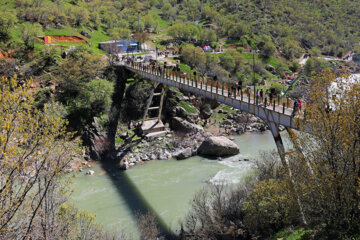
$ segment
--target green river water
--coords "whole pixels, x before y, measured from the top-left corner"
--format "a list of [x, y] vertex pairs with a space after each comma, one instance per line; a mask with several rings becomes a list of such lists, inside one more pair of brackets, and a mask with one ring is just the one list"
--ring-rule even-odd
[[[123, 229], [134, 237], [137, 236], [134, 212], [152, 209], [166, 223], [166, 227], [176, 231], [178, 227], [178, 223], [185, 215], [189, 207], [189, 202], [197, 191], [206, 186], [210, 182], [214, 183], [223, 182], [234, 184], [241, 182], [241, 180], [252, 167], [251, 159], [257, 158], [262, 151], [276, 150], [276, 146], [270, 131], [262, 133], [246, 133], [240, 136], [234, 136], [235, 141], [240, 148], [240, 154], [227, 158], [220, 162], [197, 156], [181, 161], [172, 160], [152, 161], [136, 166], [125, 172], [121, 172], [115, 169], [110, 169], [105, 166], [98, 165], [92, 168], [96, 173], [92, 176], [86, 176], [84, 172], [77, 174], [74, 179], [72, 199], [76, 206], [96, 214], [96, 221], [109, 230], [116, 230]], [[246, 158], [251, 161], [237, 161]], [[287, 142], [285, 138], [285, 146]]]

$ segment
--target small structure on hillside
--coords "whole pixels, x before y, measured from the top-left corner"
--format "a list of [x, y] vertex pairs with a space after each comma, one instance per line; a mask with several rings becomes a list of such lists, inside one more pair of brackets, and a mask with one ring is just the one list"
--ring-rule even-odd
[[48, 36], [39, 36], [36, 38], [43, 40], [45, 44], [51, 44], [57, 42], [70, 42], [83, 43], [87, 43], [89, 42], [85, 39], [77, 36], [62, 36], [54, 35], [50, 35]]
[[141, 49], [141, 43], [137, 41], [129, 40], [114, 40], [110, 41], [104, 42], [99, 43], [99, 49], [100, 49], [110, 54], [122, 53], [127, 52], [131, 52], [140, 51]]

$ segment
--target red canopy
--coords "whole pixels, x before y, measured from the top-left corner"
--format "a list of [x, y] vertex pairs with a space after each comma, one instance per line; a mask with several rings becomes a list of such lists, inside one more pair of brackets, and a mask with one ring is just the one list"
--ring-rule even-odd
[[297, 78], [295, 77], [293, 77], [286, 74], [284, 74], [286, 78], [293, 80]]

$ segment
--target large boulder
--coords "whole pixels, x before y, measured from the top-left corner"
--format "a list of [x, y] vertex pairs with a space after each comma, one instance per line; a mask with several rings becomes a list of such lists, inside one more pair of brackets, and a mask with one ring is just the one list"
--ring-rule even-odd
[[79, 33], [81, 33], [81, 35], [86, 36], [84, 37], [91, 38], [92, 37], [89, 33], [84, 30], [83, 30]]
[[198, 154], [208, 156], [219, 157], [230, 156], [238, 154], [240, 150], [239, 149], [237, 145], [226, 137], [219, 136], [214, 136], [207, 138], [200, 146], [198, 150]]
[[179, 151], [173, 155], [177, 160], [182, 160], [190, 157], [194, 154], [193, 153], [191, 148], [187, 148], [183, 149]]
[[174, 117], [172, 120], [172, 129], [175, 131], [186, 133], [198, 132], [202, 132], [203, 130], [203, 128], [199, 125], [194, 124], [189, 122], [186, 120], [179, 117]]
[[276, 71], [275, 67], [271, 66], [273, 65], [268, 64], [266, 66], [265, 64], [265, 69], [270, 72], [272, 73], [276, 73]]
[[196, 122], [195, 121], [198, 117], [198, 113], [188, 113], [183, 107], [179, 106], [178, 105], [175, 109], [175, 112], [176, 116], [187, 120], [188, 121], [192, 123]]

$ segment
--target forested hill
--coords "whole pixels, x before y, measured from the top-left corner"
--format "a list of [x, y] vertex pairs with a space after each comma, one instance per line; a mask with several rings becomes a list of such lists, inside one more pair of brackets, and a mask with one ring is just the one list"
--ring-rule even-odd
[[[29, 22], [34, 24], [39, 23], [43, 30], [53, 29], [85, 27], [100, 31], [111, 38], [125, 38], [130, 36], [131, 32], [145, 31], [157, 33], [178, 22], [189, 22], [199, 29], [210, 28], [215, 31], [217, 39], [223, 38], [237, 41], [241, 45], [257, 49], [261, 39], [271, 40], [277, 48], [285, 57], [290, 59], [306, 49], [318, 48], [322, 54], [340, 56], [345, 52], [352, 49], [359, 42], [360, 10], [360, 2], [356, 0], [316, 0], [312, 1], [304, 0], [227, 0], [223, 1], [215, 0], [123, 0], [2, 0], [0, 4], [0, 39], [10, 39], [12, 34], [16, 36], [11, 27], [18, 23]], [[200, 33], [189, 36], [196, 39], [204, 38]]]

